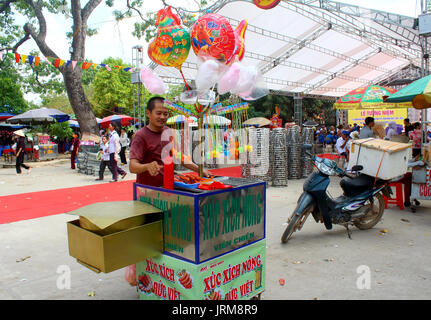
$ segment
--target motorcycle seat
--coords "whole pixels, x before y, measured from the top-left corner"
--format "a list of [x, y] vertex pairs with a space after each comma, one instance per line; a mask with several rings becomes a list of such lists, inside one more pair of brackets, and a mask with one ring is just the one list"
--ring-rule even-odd
[[346, 196], [353, 196], [372, 189], [374, 185], [374, 178], [370, 176], [365, 175], [361, 175], [352, 179], [350, 178], [345, 178], [340, 181], [340, 185]]

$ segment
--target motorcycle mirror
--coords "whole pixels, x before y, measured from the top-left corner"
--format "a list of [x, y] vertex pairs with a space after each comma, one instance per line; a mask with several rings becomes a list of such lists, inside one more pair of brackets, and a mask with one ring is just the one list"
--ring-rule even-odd
[[310, 144], [303, 144], [303, 149], [307, 150], [311, 150], [312, 149], [312, 145]]
[[359, 171], [363, 170], [363, 166], [361, 165], [356, 165], [352, 167], [351, 171]]

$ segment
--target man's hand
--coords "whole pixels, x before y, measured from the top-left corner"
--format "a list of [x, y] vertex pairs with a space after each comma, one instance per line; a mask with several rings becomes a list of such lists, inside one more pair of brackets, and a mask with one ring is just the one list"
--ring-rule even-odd
[[207, 178], [211, 177], [211, 175], [208, 170], [204, 169], [203, 170], [203, 177], [207, 177]]
[[155, 161], [152, 162], [147, 164], [147, 170], [150, 174], [152, 176], [156, 176], [159, 172], [162, 167], [161, 165], [160, 165]]

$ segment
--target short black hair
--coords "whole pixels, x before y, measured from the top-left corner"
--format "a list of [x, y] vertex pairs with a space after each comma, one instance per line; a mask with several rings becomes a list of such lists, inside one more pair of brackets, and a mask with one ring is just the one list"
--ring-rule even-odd
[[404, 121], [407, 121], [409, 124], [410, 122], [409, 118], [405, 118]]
[[416, 129], [421, 128], [421, 123], [419, 122], [417, 122], [413, 124], [413, 127]]
[[165, 99], [163, 97], [157, 96], [155, 96], [150, 98], [147, 104], [147, 111], [148, 109], [151, 113], [154, 108], [157, 101], [161, 102], [163, 104]]
[[373, 122], [374, 122], [374, 118], [372, 117], [366, 117], [365, 120], [365, 124], [367, 125]]

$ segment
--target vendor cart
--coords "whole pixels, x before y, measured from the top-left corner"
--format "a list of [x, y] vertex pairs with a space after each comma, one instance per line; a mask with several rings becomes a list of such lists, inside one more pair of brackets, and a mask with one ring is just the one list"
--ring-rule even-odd
[[219, 177], [214, 179], [234, 187], [230, 189], [207, 191], [201, 191], [197, 189], [183, 190], [170, 190], [137, 184], [134, 185], [134, 200], [146, 202], [163, 211], [164, 251], [160, 256], [147, 259], [136, 264], [139, 297], [144, 300], [151, 299], [234, 300], [258, 298], [265, 288], [266, 243], [265, 238], [265, 187], [265, 183], [236, 178]]
[[168, 189], [134, 183], [134, 201], [99, 203], [80, 208], [70, 213], [79, 215], [81, 219], [67, 222], [69, 253], [81, 264], [95, 272], [110, 272], [136, 263], [137, 291], [141, 300], [233, 300], [258, 299], [265, 288], [266, 250], [265, 228], [266, 222], [266, 183], [237, 178], [216, 177], [213, 179], [230, 188], [215, 190], [185, 189], [180, 188]]

